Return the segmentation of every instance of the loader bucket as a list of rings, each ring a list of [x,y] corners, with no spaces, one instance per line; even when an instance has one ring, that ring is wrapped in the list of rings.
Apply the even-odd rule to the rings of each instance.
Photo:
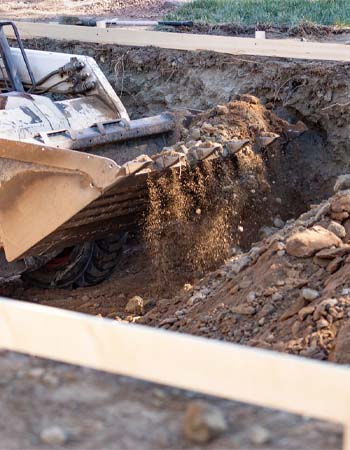
[[[138,154],[135,159],[118,164],[113,159],[69,149],[56,148],[30,143],[0,139],[0,247],[4,249],[7,261],[11,262],[20,258],[48,254],[83,242],[96,240],[110,234],[138,223],[148,204],[148,176],[157,177],[171,170],[194,165],[209,160],[228,157],[232,151],[221,147],[207,148],[196,147],[187,154],[171,150],[164,150],[151,156]],[[231,141],[233,153],[247,145],[248,141]],[[116,147],[117,152],[121,149]]]
[[[66,222],[116,184],[127,175],[127,170],[117,165],[114,161],[101,157],[75,151],[58,149],[32,144],[0,139],[0,242],[4,249],[8,261],[12,261],[23,255]]]
[[[171,169],[186,166],[187,162],[183,154],[162,152],[153,156],[141,155],[120,165],[111,159],[74,150],[49,147],[30,143],[0,139],[0,247],[4,249],[7,261],[11,262],[22,257],[42,255],[84,242],[98,239],[122,229],[128,229],[137,222],[147,207],[148,195],[147,179],[150,175],[157,176]]]

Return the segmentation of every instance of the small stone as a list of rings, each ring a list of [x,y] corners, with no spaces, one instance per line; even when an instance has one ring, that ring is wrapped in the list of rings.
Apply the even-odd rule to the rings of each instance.
[[[282,229],[284,227],[285,223],[283,220],[278,217],[276,217],[273,222],[273,225],[277,228]]]
[[[300,297],[282,314],[280,320],[283,321],[288,319],[296,314],[305,306],[305,302],[304,298]]]
[[[143,315],[144,313],[144,300],[139,296],[135,296],[130,299],[125,307],[125,312],[129,314],[138,315]]]
[[[58,386],[60,382],[59,378],[55,375],[50,373],[46,373],[42,378],[42,381],[46,384],[53,387],[57,387]]]
[[[324,217],[325,216],[329,214],[330,210],[330,202],[326,202],[326,203],[320,205],[315,216],[315,220],[317,221]]]
[[[233,306],[231,310],[232,312],[236,314],[247,315],[254,315],[256,312],[255,308],[252,306],[243,304],[241,305]]]
[[[40,438],[43,443],[50,445],[62,445],[67,442],[67,434],[61,427],[57,426],[52,426],[42,430],[40,433]]]
[[[270,314],[271,313],[275,310],[274,306],[269,304],[267,304],[263,306],[263,307],[260,311],[259,315],[262,317],[264,317]]]
[[[322,318],[321,319],[317,321],[317,329],[319,330],[321,329],[326,328],[329,326],[329,322],[326,319]]]
[[[292,326],[291,329],[293,337],[297,336],[299,332],[301,326],[301,322],[299,321],[295,321]]]
[[[272,286],[267,287],[263,292],[263,295],[266,297],[271,296],[277,291],[276,287]]]
[[[331,204],[331,210],[334,212],[341,212],[345,211],[350,212],[350,194],[349,190],[344,192],[341,191],[332,199]]]
[[[313,306],[306,306],[299,311],[298,315],[300,320],[302,321],[309,315],[313,314],[314,310],[315,312],[315,307]]]
[[[223,105],[217,105],[216,110],[219,115],[227,115],[229,112],[229,108],[228,110],[227,106]]]
[[[239,273],[245,268],[251,264],[252,260],[249,256],[245,255],[240,257],[231,264],[231,268],[232,272],[237,275]]]
[[[331,221],[327,229],[333,233],[337,236],[342,239],[343,238],[346,236],[346,231],[344,227],[340,224],[338,222],[332,221]]]
[[[159,323],[159,327],[162,327],[167,325],[171,325],[177,322],[178,320],[178,318],[174,317],[169,317],[171,318],[167,318],[163,320]]]
[[[198,128],[193,128],[191,131],[191,138],[196,141],[196,140],[200,139],[201,135],[201,130]]]
[[[271,440],[271,434],[266,428],[256,425],[258,426],[254,426],[249,430],[250,438],[251,442],[256,445],[263,445],[267,443]]]
[[[247,301],[250,302],[254,302],[256,299],[256,293],[253,291],[251,291],[247,296]]]
[[[249,278],[244,278],[239,284],[240,289],[245,289],[251,286],[252,284],[252,280]]]
[[[275,303],[275,301],[279,301],[283,300],[283,294],[279,292],[277,292],[273,294],[271,298],[273,302],[274,301]]]
[[[309,257],[314,255],[317,251],[334,246],[338,246],[343,242],[333,233],[318,225],[317,225],[309,229],[296,233],[287,239],[286,246],[286,250],[289,255],[300,257]]]
[[[344,295],[350,295],[350,288],[343,288],[341,294]]]
[[[261,227],[258,233],[259,233],[259,237],[260,239],[264,239],[271,236],[272,235],[278,231],[278,228],[274,227],[262,226],[264,227]]]
[[[348,220],[347,218],[343,224],[344,227],[346,231],[346,235],[344,239],[344,242],[348,243],[350,239],[350,217]]]
[[[37,379],[42,377],[45,373],[45,369],[40,367],[36,367],[31,369],[28,371],[28,376],[31,378]]]
[[[185,283],[183,287],[184,292],[188,292],[192,290],[191,289],[194,287],[189,283]]]
[[[312,301],[319,297],[320,295],[318,291],[313,289],[308,288],[304,288],[303,290],[302,288],[302,295],[304,299],[308,301]]]
[[[350,189],[350,174],[347,174],[343,175],[339,175],[334,186],[334,192],[338,192],[338,191]]]
[[[201,127],[201,130],[205,133],[210,133],[208,134],[215,133],[216,129],[213,125],[207,122],[204,122]]]
[[[340,329],[337,336],[335,343],[335,347],[333,352],[330,356],[330,360],[337,363],[342,364],[350,364],[350,322],[346,322]]]
[[[242,94],[241,96],[240,94],[239,100],[245,102],[256,105],[260,103],[260,99],[252,95],[248,94]]]
[[[223,433],[227,430],[227,423],[223,414],[218,408],[204,401],[193,401],[188,404],[184,420],[184,426],[183,428],[186,438],[192,442],[201,444],[209,442]]]
[[[334,220],[341,222],[349,218],[349,213],[345,211],[337,213],[336,212],[332,212],[331,214],[331,218]]]
[[[332,259],[337,257],[341,257],[345,255],[350,252],[350,245],[346,244],[340,247],[327,249],[322,250],[316,254],[316,257],[322,259]]]
[[[327,265],[326,269],[328,273],[332,274],[336,272],[341,266],[343,262],[343,259],[340,257],[338,257],[334,259]]]
[[[318,321],[322,316],[328,309],[337,305],[339,300],[330,298],[331,299],[326,299],[320,302],[317,306],[313,315],[313,320]]]
[[[188,154],[189,150],[183,143],[182,145],[180,145],[177,149],[177,151],[186,155]]]

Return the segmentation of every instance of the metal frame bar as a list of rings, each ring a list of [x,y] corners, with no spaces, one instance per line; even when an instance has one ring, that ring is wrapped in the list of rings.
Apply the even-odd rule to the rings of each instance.
[[[35,88],[35,79],[32,71],[24,48],[17,27],[14,22],[10,21],[0,21],[0,51],[3,57],[5,66],[7,70],[12,86],[16,92],[24,92],[23,84],[18,74],[18,71],[14,63],[12,53],[5,34],[3,28],[3,27],[8,26],[12,27],[13,31],[24,61],[27,70],[32,83],[31,90]]]

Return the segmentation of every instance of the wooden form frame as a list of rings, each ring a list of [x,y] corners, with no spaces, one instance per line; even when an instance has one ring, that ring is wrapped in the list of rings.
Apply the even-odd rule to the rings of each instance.
[[[258,349],[132,324],[124,324],[111,320],[30,303],[0,298],[0,347],[6,349],[132,377],[225,398],[344,424],[344,449],[350,449],[349,429],[350,425],[350,369],[344,366]]]
[[[274,39],[259,39],[201,35],[192,34],[136,30],[124,29],[89,27],[31,22],[18,22],[16,23],[22,39],[39,38],[47,38],[63,40],[142,47],[147,46],[153,46],[170,49],[195,51],[200,50],[211,51],[235,55],[252,55],[269,57],[292,58],[308,60],[337,61],[350,62],[350,50],[348,45],[344,44],[305,42],[295,39],[278,40]],[[10,30],[6,30],[8,36],[12,36]]]

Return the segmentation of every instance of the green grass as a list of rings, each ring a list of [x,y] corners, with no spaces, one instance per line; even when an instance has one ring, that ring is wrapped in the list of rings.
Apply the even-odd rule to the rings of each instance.
[[[350,24],[350,0],[194,0],[191,2],[183,5],[176,12],[171,15],[171,19],[182,20],[193,20],[206,23],[232,23],[246,25],[265,24],[294,26],[304,22],[309,22],[320,25],[333,25],[344,26]]]

